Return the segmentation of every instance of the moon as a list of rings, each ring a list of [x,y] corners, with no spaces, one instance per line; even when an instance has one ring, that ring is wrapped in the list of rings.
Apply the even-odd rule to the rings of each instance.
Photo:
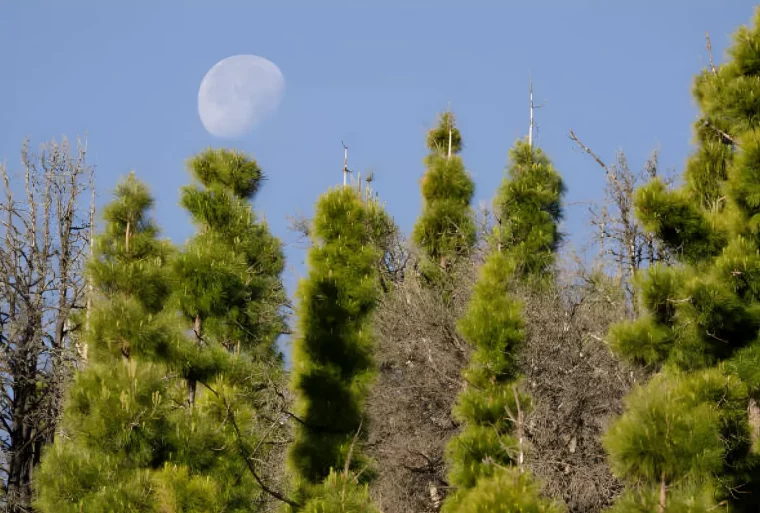
[[[279,68],[269,60],[255,55],[235,55],[224,59],[215,64],[206,74],[201,83],[198,94],[198,112],[204,128],[212,135],[223,138],[237,138],[243,136],[271,115],[280,104],[285,86],[285,80]]]

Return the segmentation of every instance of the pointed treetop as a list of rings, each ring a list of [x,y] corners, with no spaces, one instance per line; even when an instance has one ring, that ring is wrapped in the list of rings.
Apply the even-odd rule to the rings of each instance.
[[[154,201],[146,185],[136,178],[134,171],[131,171],[127,178],[119,182],[116,187],[114,194],[116,200],[105,207],[103,212],[103,216],[106,222],[114,223],[118,225],[117,231],[123,231],[124,226],[128,223],[132,225],[132,229],[135,229],[137,224],[141,224],[144,222],[149,222],[147,211],[153,206]]]
[[[534,111],[533,96],[532,77],[529,77],[529,83],[530,105],[530,114],[529,131],[528,144],[531,149],[532,147],[533,138],[534,118]]]
[[[462,139],[460,131],[456,127],[456,122],[455,117],[450,110],[440,115],[439,123],[437,127],[429,131],[427,138],[427,145],[430,150],[441,155],[445,155],[458,154],[462,148]]]
[[[348,148],[342,140],[341,143],[344,149],[344,153],[343,174],[343,187],[347,186],[348,182],[348,175],[351,171],[349,169],[347,165],[348,152]]]

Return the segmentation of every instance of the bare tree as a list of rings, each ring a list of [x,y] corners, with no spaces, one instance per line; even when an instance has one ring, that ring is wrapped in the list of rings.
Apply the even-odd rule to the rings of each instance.
[[[540,480],[545,494],[564,503],[570,513],[597,513],[610,507],[623,488],[621,483],[612,475],[601,440],[609,422],[623,411],[623,400],[633,384],[641,378],[641,373],[616,359],[603,340],[611,324],[625,318],[627,308],[624,293],[612,279],[598,273],[589,273],[581,265],[576,272],[568,262],[559,269],[555,286],[543,291],[515,290],[522,300],[526,326],[526,342],[520,355],[520,366],[524,377],[523,386],[532,399],[534,407],[525,417],[525,465]]]
[[[451,300],[444,300],[439,291],[424,286],[413,272],[418,256],[412,247],[405,252],[409,260],[405,264],[406,270],[383,297],[374,318],[375,356],[378,366],[378,376],[367,401],[369,424],[366,451],[377,464],[377,478],[370,484],[370,493],[381,511],[432,513],[437,512],[449,489],[444,454],[446,444],[460,427],[452,415],[453,404],[463,385],[461,373],[469,358],[469,345],[458,335],[456,324],[464,310],[477,275],[478,258],[474,257],[458,265]]]
[[[70,375],[76,356],[73,339],[79,325],[77,313],[85,307],[86,285],[83,270],[89,251],[94,205],[87,205],[88,191],[92,191],[93,171],[86,163],[86,143],[79,142],[74,150],[65,139],[60,143],[47,143],[37,153],[30,152],[28,142],[24,143],[21,153],[22,171],[16,174],[9,172],[5,165],[0,165],[0,171],[4,184],[4,196],[0,200],[0,368],[0,480],[4,492],[0,502],[5,511],[16,513],[31,511],[31,485],[34,467],[39,460],[43,445],[52,441],[61,407],[64,385]]]
[[[626,156],[618,151],[615,165],[608,165],[570,130],[569,137],[605,171],[604,204],[600,207],[591,207],[591,221],[596,230],[599,247],[599,257],[598,268],[607,269],[611,264],[614,268],[613,273],[627,293],[630,314],[636,315],[638,311],[636,294],[631,280],[639,269],[657,261],[668,260],[668,255],[652,234],[646,232],[635,217],[634,198],[636,190],[646,181],[657,178],[659,174],[657,152],[653,153],[641,171],[637,172],[630,169]],[[667,182],[671,181],[670,176],[664,176]]]

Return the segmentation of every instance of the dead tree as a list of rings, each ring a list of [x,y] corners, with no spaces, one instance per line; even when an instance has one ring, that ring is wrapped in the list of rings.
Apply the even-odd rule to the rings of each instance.
[[[657,153],[653,153],[641,171],[637,172],[630,169],[626,156],[618,151],[616,164],[608,165],[570,130],[569,137],[605,171],[604,201],[602,207],[590,207],[591,221],[597,233],[596,237],[599,245],[599,258],[597,268],[610,271],[616,276],[627,295],[630,315],[636,315],[638,310],[635,290],[632,285],[632,279],[638,270],[655,262],[669,259],[667,254],[652,234],[646,232],[636,218],[634,208],[634,198],[636,190],[647,181],[659,176]],[[666,182],[671,180],[666,176]]]
[[[86,164],[86,145],[80,142],[74,150],[65,139],[60,143],[47,143],[36,153],[30,151],[26,141],[21,149],[21,172],[13,173],[0,164],[4,193],[0,201],[0,365],[0,451],[0,480],[4,493],[0,500],[0,507],[11,513],[31,512],[31,485],[34,467],[39,460],[42,447],[53,440],[56,424],[61,408],[64,387],[76,358],[74,344],[79,323],[77,313],[86,306],[86,285],[84,277],[84,265],[89,253],[91,217],[94,208],[88,193],[92,189],[93,169]]]

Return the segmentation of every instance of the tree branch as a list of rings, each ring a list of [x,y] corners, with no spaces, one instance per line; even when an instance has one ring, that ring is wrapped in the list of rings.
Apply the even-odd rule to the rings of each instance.
[[[260,442],[252,454],[246,455],[247,451],[242,436],[241,432],[235,418],[234,414],[226,400],[226,398],[222,397],[229,418],[236,434],[237,441],[247,467],[251,474],[262,489],[267,493],[276,499],[292,507],[297,508],[302,505],[288,498],[282,493],[269,487],[261,478],[258,474],[251,458],[254,456],[255,452],[261,444]],[[273,430],[276,424],[274,422],[262,440]]]

